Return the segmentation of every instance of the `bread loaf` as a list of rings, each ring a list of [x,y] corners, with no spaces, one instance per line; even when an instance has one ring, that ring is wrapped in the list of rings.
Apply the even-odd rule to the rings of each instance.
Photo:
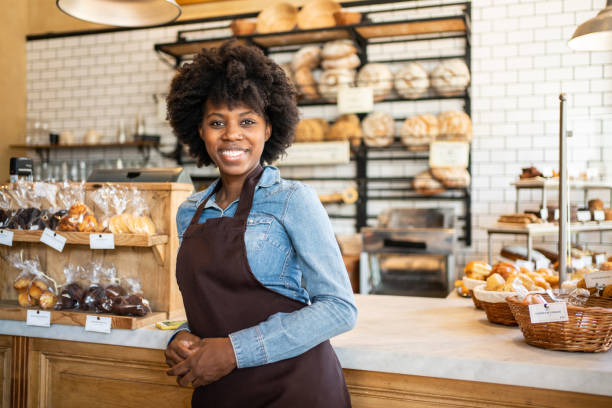
[[[322,52],[322,59],[336,59],[346,57],[352,54],[357,54],[357,48],[351,40],[336,40],[325,43],[323,47]]]
[[[294,72],[302,68],[307,68],[311,70],[315,68],[319,65],[321,57],[321,48],[317,46],[306,46],[299,49],[293,56],[291,65]]]
[[[322,72],[318,85],[318,90],[322,97],[330,101],[336,101],[338,90],[343,87],[348,87],[352,86],[354,82],[355,72],[354,70],[342,69],[336,69],[332,70],[326,70]]]
[[[450,188],[465,188],[469,186],[470,182],[470,175],[468,171],[464,168],[460,167],[451,167],[447,168],[431,168],[431,172],[432,176],[441,182],[445,187]]]
[[[440,127],[440,135],[445,136],[449,138],[462,140],[470,142],[472,139],[472,123],[470,118],[466,113],[461,111],[452,110],[443,113],[438,116],[439,125]]]
[[[362,130],[359,124],[358,120],[356,124],[354,121],[346,120],[338,120],[332,126],[328,135],[326,139],[330,141],[339,141],[348,140],[351,144],[355,145],[359,145],[361,143],[362,135]]]
[[[363,66],[360,70],[357,76],[357,85],[361,87],[372,87],[374,92],[374,101],[380,101],[385,99],[389,94],[393,85],[393,76],[390,69],[385,64],[377,63],[370,63]]]
[[[426,92],[430,84],[427,71],[417,62],[410,62],[402,67],[394,76],[394,82],[395,88],[399,95],[405,98],[412,99],[418,98]]]
[[[317,88],[314,77],[311,70],[308,68],[304,67],[299,69],[294,72],[294,78],[297,88],[299,94],[306,99],[315,99],[319,98],[319,93],[317,92]]]
[[[435,195],[444,192],[445,190],[444,186],[437,179],[433,178],[429,170],[426,170],[419,173],[414,177],[413,182],[413,187],[415,191],[421,194],[426,195]]]
[[[334,16],[334,13],[341,10],[340,4],[331,0],[308,0],[297,15],[297,24],[300,29],[312,29],[328,27],[332,27],[336,24]]]
[[[295,141],[296,143],[305,142],[319,142],[324,140],[325,135],[324,130],[319,121],[315,119],[304,119],[299,122],[296,128],[296,134]]]
[[[407,118],[402,125],[400,132],[401,140],[404,145],[417,148],[419,147],[428,146],[439,135],[439,124],[436,116],[429,114],[422,115],[418,115]]]
[[[356,54],[351,54],[345,57],[334,59],[324,59],[320,65],[325,69],[353,69],[359,66],[361,62],[359,58]]]
[[[257,17],[256,27],[257,33],[268,33],[290,31],[296,26],[298,13],[296,8],[289,3],[282,3],[276,3],[262,10]]]
[[[363,120],[362,125],[364,137],[364,141],[368,146],[381,147],[388,146],[393,143],[395,131],[395,123],[392,117],[387,112],[374,112],[367,115]]]
[[[431,73],[431,84],[439,95],[444,96],[453,96],[458,95],[465,91],[470,81],[470,75],[468,67],[462,59],[449,59],[441,62]]]

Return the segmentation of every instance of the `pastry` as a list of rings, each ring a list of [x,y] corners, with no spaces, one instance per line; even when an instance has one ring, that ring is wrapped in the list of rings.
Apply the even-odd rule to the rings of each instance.
[[[492,273],[486,280],[486,290],[491,291],[496,291],[502,288],[506,282],[506,281],[502,276],[497,273]]]
[[[516,275],[519,273],[519,269],[513,264],[505,262],[501,262],[499,263],[498,263],[493,266],[492,273],[496,273],[500,275],[506,280],[512,275]]]
[[[445,191],[445,188],[438,180],[434,179],[428,169],[419,173],[414,177],[413,182],[413,187],[416,192],[423,195],[435,195],[441,193]]]
[[[314,78],[310,69],[306,68],[301,68],[294,72],[294,77],[297,87],[298,92],[306,99],[315,99],[319,98],[319,94],[317,91],[316,84]]]
[[[35,300],[30,297],[27,290],[25,291],[19,292],[18,297],[18,304],[22,307],[28,307],[33,306],[36,304]]]
[[[399,95],[405,98],[412,99],[418,98],[426,92],[430,84],[428,73],[418,62],[410,62],[402,67],[394,76],[394,82],[395,88]]]
[[[39,300],[39,303],[42,309],[48,310],[54,308],[58,301],[56,294],[48,290],[41,293]]]
[[[344,121],[350,122],[358,126],[360,125],[360,121],[358,116],[355,114],[342,114],[336,119],[336,123]]]
[[[395,131],[395,123],[392,117],[387,112],[374,112],[367,115],[362,122],[362,126],[364,137],[364,142],[369,146],[381,147],[388,146],[393,143]]]
[[[602,292],[601,296],[607,298],[612,298],[612,284],[608,284],[610,285],[605,286]]]
[[[431,84],[438,94],[442,96],[453,96],[458,95],[465,91],[470,81],[470,75],[469,70],[465,62],[460,59],[450,59],[441,62],[431,73]]]
[[[452,110],[443,113],[438,116],[439,126],[439,134],[450,138],[464,140],[470,142],[472,139],[472,123],[470,117],[465,112]]]
[[[439,124],[436,116],[429,114],[425,114],[423,115],[418,115],[407,118],[403,123],[400,132],[401,140],[403,144],[409,147],[420,147],[425,146],[429,147],[429,144],[435,140],[439,133]]]
[[[321,125],[317,120],[311,119],[304,119],[299,122],[296,128],[296,134],[295,141],[296,143],[307,142],[319,142],[324,140],[324,133],[323,129]]]
[[[93,213],[89,207],[82,203],[74,203],[70,208],[67,213],[59,222],[58,226],[58,230],[63,231],[79,231],[79,225],[84,221],[86,217],[91,216],[95,220],[93,217]],[[82,230],[85,231],[85,230],[89,231],[89,227],[85,225],[81,225]],[[89,225],[91,222],[91,218],[88,218],[87,224]],[[97,228],[97,221],[95,225]]]
[[[526,179],[531,178],[540,177],[543,175],[542,174],[538,169],[533,166],[530,167],[526,168],[522,168],[522,172],[520,176],[519,175],[520,179]]]
[[[334,13],[341,10],[340,4],[331,0],[308,0],[297,15],[297,24],[300,29],[312,29],[328,27],[332,27],[336,24],[334,16]]]
[[[469,278],[473,279],[482,280],[486,279],[491,273],[492,269],[491,265],[487,264],[486,262],[480,261],[471,261],[465,266],[464,271],[464,275]]]
[[[608,221],[612,220],[612,208],[606,208],[605,210],[604,208],[605,220]]]
[[[607,261],[603,263],[602,263],[599,268],[602,271],[608,271],[612,270],[612,263],[611,261]]]
[[[28,294],[30,297],[31,298],[37,300],[39,299],[43,291],[38,287],[34,285],[31,285],[28,290]]]
[[[72,309],[79,308],[83,300],[85,290],[76,282],[73,282],[62,287],[56,308],[61,309]]]
[[[503,214],[498,218],[498,222],[507,223],[525,224],[538,223],[544,222],[534,214],[528,213],[517,213],[515,214]]]
[[[362,20],[362,14],[358,12],[346,11],[337,11],[333,13],[333,15],[337,26],[343,25],[347,25],[358,24]]]
[[[442,182],[443,185],[448,188],[465,188],[469,186],[470,182],[470,175],[468,171],[464,168],[460,167],[450,167],[446,168],[431,168],[431,173],[433,177]]]
[[[127,293],[125,289],[124,288],[117,284],[111,284],[105,287],[105,295],[112,300],[114,300],[119,297],[127,295]]]
[[[323,47],[321,55],[323,59],[336,59],[346,57],[352,54],[357,54],[357,49],[354,43],[350,40],[335,40],[326,43]]]
[[[359,121],[355,122],[348,120],[337,120],[331,128],[328,135],[327,134],[326,140],[333,141],[342,140],[349,140],[352,145],[359,145],[363,136],[361,127],[359,125]]]
[[[358,67],[361,63],[361,62],[357,54],[351,54],[345,57],[334,59],[324,59],[321,64],[322,68],[327,70],[328,69],[353,69]]]
[[[247,35],[251,34],[255,31],[256,27],[256,22],[250,20],[244,19],[237,19],[232,21],[230,25],[231,30],[234,35]]]
[[[357,76],[357,85],[361,87],[372,87],[374,92],[374,101],[380,101],[385,99],[391,91],[393,84],[393,75],[390,70],[385,64],[377,63],[368,63],[361,68]]]
[[[268,33],[289,31],[293,29],[297,22],[297,9],[289,3],[280,2],[265,8],[258,14],[256,25],[256,31],[259,33]]]
[[[150,217],[146,216],[141,216],[136,219],[135,227],[137,232],[136,233],[152,235],[156,233],[156,229],[155,225]]]
[[[588,205],[589,211],[593,212],[594,211],[599,211],[603,210],[604,206],[604,204],[602,200],[600,199],[593,199],[588,201]]]
[[[348,87],[352,86],[354,82],[355,72],[354,70],[342,69],[336,69],[332,70],[324,70],[320,78],[318,85],[318,90],[322,97],[330,101],[336,101],[338,90],[343,87]]]
[[[17,278],[13,284],[13,285],[16,290],[21,291],[25,290],[29,287],[32,282],[32,277],[28,275],[24,276]]]
[[[321,48],[317,46],[305,46],[298,50],[294,55],[291,64],[293,71],[296,71],[301,68],[307,68],[311,70],[315,68],[319,65],[321,57]]]

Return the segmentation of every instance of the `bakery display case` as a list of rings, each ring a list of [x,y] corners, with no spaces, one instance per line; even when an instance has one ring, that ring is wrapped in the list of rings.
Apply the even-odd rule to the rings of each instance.
[[[289,62],[280,65],[292,76],[300,95],[298,105],[304,113],[317,106],[326,111],[327,106],[337,105],[336,92],[343,85],[373,88],[374,108],[372,112],[338,116],[332,120],[313,117],[307,113],[298,127],[297,140],[312,143],[343,140],[350,140],[350,159],[354,166],[351,176],[288,177],[308,182],[336,184],[343,182],[355,186],[359,197],[347,212],[344,207],[328,206],[330,218],[353,220],[355,232],[375,224],[380,202],[405,203],[409,206],[423,207],[423,202],[432,201],[432,207],[448,204],[457,209],[457,240],[470,247],[472,240],[470,140],[472,136],[470,83],[471,37],[471,3],[444,4],[440,2],[416,6],[396,5],[394,1],[377,2],[377,11],[362,12],[361,6],[370,6],[370,1],[342,4],[344,12],[361,14],[361,18],[349,24],[314,28],[298,23],[297,28],[252,32],[239,30],[235,27],[246,20],[259,18],[256,13],[215,19],[209,28],[178,31],[176,42],[157,44],[153,47],[164,58],[170,58],[177,67],[188,61],[202,48],[216,47],[229,39],[259,47],[269,56],[289,56]],[[421,173],[413,169],[426,167],[430,158],[429,143],[443,140],[460,141],[467,144],[468,157],[466,166],[452,169],[428,169]],[[381,175],[375,168],[381,162],[402,163],[407,170],[397,175]],[[372,58],[373,50],[402,45],[418,51],[408,55],[384,53]],[[192,175],[194,182],[205,184],[212,181],[213,177]],[[457,45],[450,50],[437,52],[450,42]],[[410,104],[393,109],[390,103]],[[187,163],[179,153],[176,158],[180,163]],[[319,165],[313,156],[311,166]],[[175,152],[184,152],[179,145]]]

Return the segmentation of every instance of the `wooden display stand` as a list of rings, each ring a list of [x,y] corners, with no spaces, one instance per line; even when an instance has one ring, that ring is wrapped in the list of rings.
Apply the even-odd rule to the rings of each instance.
[[[128,183],[128,187],[135,187],[143,192],[157,230],[157,235],[115,234],[115,250],[92,250],[89,246],[89,234],[76,232],[57,232],[68,239],[62,253],[40,242],[41,231],[14,231],[13,247],[0,246],[0,319],[25,320],[25,309],[17,310],[16,306],[17,292],[11,285],[19,272],[5,263],[6,256],[17,251],[23,251],[24,259],[38,258],[44,271],[60,285],[65,282],[64,267],[69,264],[86,265],[92,260],[114,265],[120,278],[135,278],[141,283],[143,293],[149,301],[154,314],[142,318],[113,316],[112,328],[138,328],[167,318],[172,319],[184,315],[182,298],[176,282],[175,271],[175,261],[179,245],[175,218],[178,207],[192,192],[191,184],[175,183]],[[60,311],[52,313],[52,323],[84,325],[85,314],[81,312]],[[86,183],[86,203],[96,215],[102,213],[98,203],[93,201],[93,192],[103,184],[97,183]]]

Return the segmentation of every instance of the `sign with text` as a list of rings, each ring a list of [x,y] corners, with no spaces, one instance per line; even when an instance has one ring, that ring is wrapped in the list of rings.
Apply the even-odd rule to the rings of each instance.
[[[337,104],[338,110],[341,114],[350,113],[361,113],[372,112],[374,108],[373,88],[369,87],[355,87],[351,88],[347,87],[343,87],[338,90]]]
[[[109,334],[111,331],[111,318],[102,316],[87,315],[86,320],[85,331],[104,333]]]
[[[564,302],[556,302],[554,303],[529,305],[529,310],[531,323],[536,324],[540,323],[559,322],[568,321],[567,304]]]
[[[49,229],[45,228],[41,236],[40,241],[51,247],[59,252],[62,252],[66,242],[66,238],[56,232]]]
[[[438,167],[458,167],[467,168],[469,163],[469,143],[452,141],[439,141],[431,143],[430,148],[429,166],[433,168]]]
[[[114,234],[110,233],[105,233],[103,234],[98,233],[94,234],[90,234],[89,239],[90,237],[90,249],[115,249],[114,238]]]
[[[46,327],[50,327],[50,320],[51,314],[49,311],[33,310],[27,310],[26,325],[33,326]]]
[[[8,246],[12,246],[14,233],[12,231],[1,229],[0,232],[0,244]]]

